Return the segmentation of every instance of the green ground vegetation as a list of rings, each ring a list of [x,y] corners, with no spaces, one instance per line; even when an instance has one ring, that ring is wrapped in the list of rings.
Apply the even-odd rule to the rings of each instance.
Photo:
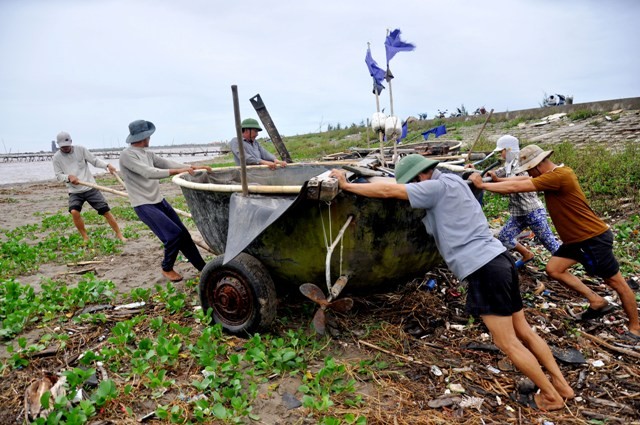
[[[355,385],[389,369],[391,365],[371,359],[353,363],[327,354],[328,338],[319,338],[290,317],[290,310],[280,311],[272,334],[254,334],[242,339],[225,335],[219,325],[212,325],[209,315],[199,309],[195,280],[178,287],[170,283],[150,289],[139,288],[125,294],[118,293],[113,282],[99,280],[89,273],[74,289],[54,280],[43,280],[38,291],[15,280],[14,276],[32,272],[45,262],[72,262],[118,253],[122,247],[118,241],[109,237],[92,237],[88,249],[78,249],[82,242],[78,235],[65,236],[58,230],[74,227],[68,214],[61,212],[42,216],[41,223],[0,231],[0,339],[9,349],[9,357],[0,363],[0,378],[30,366],[33,354],[53,345],[59,349],[86,346],[76,366],[65,370],[68,395],[53,400],[48,392],[42,398],[43,405],[55,408],[47,419],[38,419],[39,424],[82,424],[92,421],[101,411],[134,422],[137,418],[130,407],[135,401],[148,400],[156,406],[155,415],[166,423],[244,423],[261,418],[252,408],[260,394],[272,394],[280,381],[290,377],[299,378],[302,405],[308,417],[320,424],[363,424],[368,422],[361,412],[365,402]],[[597,145],[579,149],[569,144],[554,145],[554,161],[572,166],[597,213],[611,221],[616,237],[616,252],[625,273],[640,273],[640,216],[637,209],[640,193],[640,157],[637,144],[630,144],[615,153]],[[325,133],[291,137],[286,142],[297,159],[317,159],[323,155],[368,143],[361,128],[356,126]],[[82,313],[87,305],[144,302],[143,313],[130,318],[113,320],[107,312]],[[133,222],[124,229],[125,238],[135,239],[142,228],[129,208],[123,204],[114,206],[113,212],[118,221]],[[485,194],[485,212],[490,220],[504,218],[506,198],[492,194]],[[90,209],[83,215],[97,234],[112,232],[104,220]],[[91,328],[93,335],[103,335],[101,344],[87,343],[80,334],[69,332],[69,328]],[[92,388],[87,381],[98,369],[100,364],[111,376]],[[78,405],[69,402],[81,387],[88,395]],[[40,328],[42,336],[30,343],[23,334]],[[186,205],[178,199],[171,199],[176,208],[186,209]],[[624,215],[625,204],[635,205],[633,213]],[[493,143],[482,141],[479,149],[493,149]],[[231,163],[228,157],[216,162],[218,166]],[[414,125],[411,133],[418,134],[425,129]]]

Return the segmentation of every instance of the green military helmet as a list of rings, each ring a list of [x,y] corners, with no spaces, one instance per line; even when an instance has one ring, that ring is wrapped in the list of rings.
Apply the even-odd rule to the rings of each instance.
[[[440,162],[434,160],[428,159],[418,154],[410,154],[400,160],[395,167],[395,171],[396,181],[399,183],[407,183],[414,179],[419,174],[422,172],[426,172],[436,166]]]
[[[258,121],[256,119],[250,118],[245,118],[241,123],[241,127],[243,130],[246,129],[255,129],[258,131],[262,131],[262,129],[259,125]]]

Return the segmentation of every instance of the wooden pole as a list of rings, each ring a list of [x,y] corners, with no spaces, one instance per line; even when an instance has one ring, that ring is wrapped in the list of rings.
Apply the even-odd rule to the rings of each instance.
[[[393,101],[392,88],[391,78],[390,77],[387,81],[389,87],[390,107],[390,116],[393,117],[397,119],[394,115]],[[392,163],[395,163],[397,160],[397,146],[396,139],[397,141],[397,136],[393,136],[391,141],[393,144],[393,148]],[[387,74],[391,74],[388,63],[387,66]],[[394,128],[395,130],[395,126],[394,124]],[[395,135],[395,131],[394,129],[394,133]]]
[[[126,189],[126,186],[124,182],[116,171],[113,174],[117,180],[122,186],[122,187]]]
[[[240,162],[241,170],[241,179],[242,191],[244,197],[248,196],[248,187],[246,171],[246,167],[244,147],[243,143],[242,134],[239,104],[238,96],[237,85],[231,85],[233,101],[235,122],[236,128],[236,135],[238,143],[239,149]]]
[[[472,152],[479,139],[485,128],[493,113],[494,109],[492,108],[489,113],[481,129],[471,147],[468,154],[468,158],[470,159],[471,155]]]

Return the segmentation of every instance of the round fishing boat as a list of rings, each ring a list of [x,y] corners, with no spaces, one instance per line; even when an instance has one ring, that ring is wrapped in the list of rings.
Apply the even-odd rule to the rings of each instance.
[[[425,211],[412,209],[407,201],[367,198],[336,190],[330,198],[322,193],[326,189],[314,179],[344,165],[345,162],[291,163],[286,167],[273,170],[262,166],[247,167],[248,196],[242,196],[241,167],[220,168],[209,172],[176,175],[173,181],[181,187],[195,223],[206,242],[218,256],[208,263],[201,276],[200,293],[203,309],[212,308],[214,320],[233,333],[251,331],[267,325],[275,316],[276,291],[284,291],[309,283],[327,287],[326,293],[330,293],[331,283],[340,279],[346,281],[345,292],[362,293],[391,290],[394,286],[421,275],[442,261],[432,237],[427,234],[421,221]]]

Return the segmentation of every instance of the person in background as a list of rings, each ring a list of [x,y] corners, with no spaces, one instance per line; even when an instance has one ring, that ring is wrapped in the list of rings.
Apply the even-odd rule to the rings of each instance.
[[[472,174],[469,178],[477,188],[505,194],[543,191],[548,211],[561,240],[562,244],[546,265],[546,271],[549,276],[584,296],[589,302],[589,308],[581,314],[580,319],[589,320],[603,316],[615,308],[604,298],[597,294],[569,271],[574,264],[581,263],[588,274],[601,277],[618,295],[629,321],[626,338],[640,342],[640,326],[635,295],[620,273],[618,263],[613,252],[613,234],[608,225],[597,216],[590,206],[580,186],[575,171],[562,164],[558,165],[549,160],[554,150],[544,151],[536,145],[528,145],[520,153],[520,166],[516,173],[527,171],[530,177],[522,176],[511,177],[498,182],[484,182],[477,173]]]
[[[530,228],[538,239],[552,255],[560,246],[549,226],[545,209],[536,192],[525,192],[509,194],[509,218],[497,236],[498,240],[508,249],[514,249],[522,256],[516,263],[516,267],[520,268],[533,259],[535,255],[517,240],[517,236],[526,228]],[[519,155],[520,149],[518,139],[510,135],[504,135],[497,140],[495,152],[500,152],[506,164],[497,170],[488,172],[493,181],[501,181],[502,178],[516,176],[529,176],[526,172],[515,173],[519,165]]]
[[[248,118],[241,121],[241,126],[245,160],[246,165],[265,165],[274,170],[277,166],[286,167],[287,162],[279,160],[272,154],[262,147],[256,140],[258,133],[262,130],[257,121],[252,118]],[[230,148],[234,157],[235,164],[240,165],[239,143],[235,136],[230,142]]]
[[[564,408],[564,398],[574,398],[574,392],[563,376],[547,344],[530,326],[525,317],[520,292],[518,274],[512,257],[507,253],[505,248],[492,234],[480,205],[470,190],[469,185],[458,176],[451,173],[443,173],[436,169],[437,162],[416,154],[411,154],[401,159],[396,166],[396,183],[378,182],[361,184],[347,182],[344,170],[332,170],[330,175],[337,178],[340,189],[368,197],[408,200],[413,208],[424,209],[426,213],[423,222],[428,233],[434,237],[437,248],[449,268],[459,280],[466,280],[468,284],[466,307],[471,315],[480,317],[490,332],[496,345],[506,354],[515,366],[539,387],[541,393],[535,395],[531,406],[547,410],[555,410]],[[547,378],[541,366],[545,367],[552,379]]]
[[[103,194],[97,189],[82,185],[78,182],[96,183],[94,178],[88,166],[90,164],[97,168],[107,169],[112,174],[116,173],[116,167],[97,158],[86,148],[78,145],[72,146],[72,139],[68,132],[60,132],[57,136],[57,142],[59,149],[53,156],[53,166],[55,174],[57,180],[66,184],[69,196],[68,207],[75,226],[85,242],[89,240],[84,221],[81,214],[84,203],[88,202],[99,214],[103,216],[115,233],[117,238],[123,242],[127,242],[117,223]]]
[[[185,172],[193,175],[195,171],[201,169],[212,171],[210,166],[191,166],[163,158],[148,149],[151,135],[156,131],[153,123],[143,120],[137,120],[129,123],[129,135],[125,141],[131,145],[121,153],[119,161],[131,203],[137,215],[164,244],[164,256],[161,267],[163,276],[173,282],[181,281],[183,277],[173,269],[179,252],[183,254],[197,270],[201,271],[206,264],[196,246],[188,230],[181,221],[176,212],[161,194],[159,180],[174,175]]]

